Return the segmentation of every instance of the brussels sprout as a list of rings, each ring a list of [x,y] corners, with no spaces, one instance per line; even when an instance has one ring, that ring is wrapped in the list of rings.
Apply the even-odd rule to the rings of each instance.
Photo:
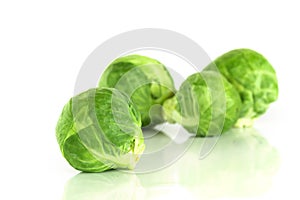
[[[132,102],[136,105],[137,109],[141,114],[142,126],[146,126],[151,124],[155,124],[163,122],[163,119],[161,110],[161,106],[152,106],[155,105],[161,105],[168,98],[173,96],[175,90],[173,80],[165,66],[158,61],[151,58],[139,55],[129,55],[127,56],[118,58],[111,63],[103,73],[99,82],[99,87],[106,87],[115,88],[126,93],[131,98]]]
[[[68,162],[76,169],[87,172],[101,172],[109,169],[122,168],[127,168],[132,169],[135,165],[144,149],[144,141],[141,129],[141,122],[140,115],[126,95],[116,89],[100,88],[88,90],[70,99],[64,107],[56,127],[56,137],[62,153]]]
[[[236,121],[240,110],[241,103],[240,96],[231,84],[219,73],[212,71],[202,71],[204,72],[194,74],[188,77],[182,84],[179,90],[173,98],[166,100],[163,106],[165,117],[167,121],[172,123],[176,122],[182,125],[189,133],[196,133],[197,136],[214,136],[226,131],[231,128]]]
[[[219,70],[236,89],[239,93],[241,97],[242,102],[242,106],[238,121],[235,125],[237,127],[248,127],[252,126],[254,119],[265,113],[270,104],[276,100],[278,96],[278,84],[275,71],[270,63],[260,54],[252,50],[248,49],[236,49],[224,54],[216,59],[214,62],[207,66],[205,70],[211,70],[216,65]]]

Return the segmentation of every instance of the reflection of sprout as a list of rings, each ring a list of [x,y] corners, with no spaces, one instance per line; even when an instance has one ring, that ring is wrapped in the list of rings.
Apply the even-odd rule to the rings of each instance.
[[[267,190],[271,184],[272,177],[278,169],[279,161],[279,155],[276,149],[271,146],[260,134],[253,129],[233,129],[228,132],[228,134],[221,135],[215,148],[207,158],[198,162],[190,166],[191,168],[180,172],[181,183],[197,192],[211,193],[207,195],[224,196],[248,196],[262,193],[262,192]],[[191,154],[184,158],[187,159],[191,159],[195,161],[199,155],[195,154]],[[193,170],[193,176],[191,179],[187,179],[187,172]],[[192,148],[198,149],[197,143]],[[202,188],[199,191],[198,188]]]
[[[130,56],[121,57],[113,61],[106,69],[102,75],[99,83],[99,87],[108,87],[115,88],[126,93],[131,98],[132,102],[136,105],[137,109],[141,114],[142,122],[142,126],[146,126],[152,123],[159,123],[163,120],[159,106],[155,108],[156,110],[149,113],[153,105],[157,104],[161,105],[166,99],[174,95],[174,87],[173,80],[165,66],[156,60],[144,56],[136,55],[128,55]]]
[[[235,88],[239,93],[241,97],[242,101],[242,105],[240,114],[239,119],[236,124],[237,127],[243,127],[252,126],[254,119],[265,113],[270,103],[274,102],[278,96],[278,85],[275,71],[270,63],[260,54],[252,50],[248,49],[236,49],[224,54],[215,60],[212,64],[208,66],[205,70],[209,70],[214,69],[216,65],[220,71]]]
[[[143,191],[140,187],[139,181],[135,174],[131,174],[123,173],[119,171],[107,171],[109,172],[98,174],[92,173],[81,173],[77,175],[68,181],[65,187],[63,200],[117,200],[123,199],[121,200],[144,199],[139,197],[143,196]]]
[[[173,98],[166,100],[163,106],[165,116],[168,122],[177,122],[190,132],[195,133],[199,136],[208,136],[219,135],[220,132],[224,132],[231,128],[237,119],[241,102],[240,98],[237,92],[229,82],[219,74],[217,72],[209,71],[205,71],[200,73],[196,73],[188,77],[182,84],[179,90]]]
[[[194,142],[183,156],[175,164],[156,172],[140,174],[124,173],[120,171],[112,170],[105,173],[94,174],[88,173],[80,173],[68,181],[65,187],[64,196],[64,200],[68,200],[119,199],[171,199],[171,197],[185,197],[189,199],[210,199],[226,197],[247,197],[261,194],[267,190],[271,184],[273,175],[276,173],[279,165],[279,155],[276,149],[269,144],[262,136],[253,129],[232,129],[228,132],[220,136],[217,144],[211,153],[203,160],[199,160],[199,149],[205,140],[215,139],[213,138],[189,138]],[[166,155],[161,154],[158,159],[163,160]],[[161,135],[155,135],[158,142],[161,138]],[[154,149],[156,144],[159,146],[162,144],[152,143]]]
[[[271,186],[273,176],[276,172],[279,166],[279,155],[276,149],[269,144],[266,139],[261,136],[255,129],[231,129],[230,131],[220,136],[218,142],[215,147],[205,159],[199,161],[199,149],[205,140],[213,140],[214,138],[195,138],[192,145],[188,150],[183,157],[170,167],[154,173],[137,175],[142,185],[146,190],[147,194],[154,190],[159,197],[158,192],[160,188],[166,186],[173,191],[177,188],[181,188],[186,191],[196,199],[216,198],[225,197],[245,197],[262,194]]]
[[[140,116],[127,96],[115,89],[101,88],[103,89],[91,89],[72,98],[64,107],[56,128],[56,135],[61,151],[68,162],[75,168],[82,171],[91,172],[99,172],[113,168],[128,168],[130,169],[134,167],[144,149],[144,142],[141,129],[141,123]]]

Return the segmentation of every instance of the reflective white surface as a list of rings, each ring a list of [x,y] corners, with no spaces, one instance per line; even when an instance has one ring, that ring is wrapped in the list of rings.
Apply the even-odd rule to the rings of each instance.
[[[148,2],[139,0],[127,1],[50,1],[0,1],[0,66],[1,108],[0,121],[1,129],[0,152],[0,199],[58,200],[64,198],[75,198],[79,195],[83,198],[79,191],[92,191],[100,199],[120,192],[122,186],[124,199],[133,193],[149,199],[169,199],[165,197],[184,199],[196,199],[200,196],[225,199],[231,199],[235,196],[239,199],[268,200],[300,199],[299,185],[300,175],[300,130],[299,60],[300,34],[299,24],[300,14],[297,1],[238,1],[234,0],[220,1],[179,1],[169,0]],[[97,174],[82,174],[95,184],[75,180],[79,172],[73,169],[62,156],[55,137],[55,127],[63,106],[73,94],[75,81],[81,66],[88,55],[100,44],[109,38],[124,31],[148,27],[171,29],[185,35],[200,44],[212,59],[232,49],[245,47],[257,50],[267,57],[277,71],[279,85],[279,98],[254,125],[266,141],[255,145],[250,145],[243,139],[245,147],[240,143],[240,151],[232,145],[228,150],[217,146],[210,159],[198,161],[199,150],[192,150],[186,154],[182,161],[158,173],[151,173],[143,177],[137,174],[133,179],[104,181],[105,192],[96,182],[112,172]],[[184,63],[157,52],[148,55],[177,70],[186,77],[192,73]],[[128,187],[133,182],[138,182],[137,187]],[[235,158],[235,162],[231,166],[229,161]],[[69,190],[79,184],[81,188]],[[273,145],[276,153],[270,153]],[[230,150],[235,155],[227,155]],[[166,137],[161,143],[168,142]],[[91,198],[90,192],[84,193]],[[271,149],[265,151],[266,145]],[[228,158],[220,160],[223,156]]]
[[[249,197],[258,196],[264,193],[270,188],[273,177],[277,172],[280,165],[280,157],[276,148],[272,147],[264,137],[254,129],[234,129],[229,132],[221,136],[216,146],[205,159],[199,161],[200,149],[204,139],[202,138],[189,138],[194,141],[180,159],[173,164],[155,172],[145,173],[130,173],[114,170],[96,174],[86,173],[80,173],[69,180],[66,184],[63,199],[68,200],[87,199],[85,200],[104,199],[169,199],[173,198],[196,199],[215,199],[229,197]],[[166,145],[168,136],[162,133],[154,135],[148,148],[153,150],[154,146],[160,147]],[[164,155],[163,154],[154,162],[159,162],[163,163]]]

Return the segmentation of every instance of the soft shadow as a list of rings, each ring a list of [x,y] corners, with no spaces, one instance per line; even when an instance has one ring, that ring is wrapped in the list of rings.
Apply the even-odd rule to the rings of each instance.
[[[190,138],[192,143],[183,156],[175,163],[160,170],[151,173],[135,174],[114,170],[101,173],[80,173],[68,181],[65,187],[64,200],[81,200],[108,199],[112,200],[117,199],[169,199],[173,198],[196,199],[215,199],[225,197],[248,197],[260,195],[268,190],[272,183],[272,179],[279,167],[279,154],[276,149],[269,144],[265,138],[254,129],[233,129],[220,137],[216,146],[207,157],[201,160],[199,159],[201,147],[204,140],[203,138]],[[155,146],[164,146],[169,140],[159,133],[156,137],[154,146],[149,149],[154,151]],[[157,154],[154,162],[165,159],[165,154]],[[158,139],[162,140],[159,145]]]
[[[182,128],[178,130],[168,126],[164,131],[155,129],[148,129],[143,131],[145,144],[146,148],[141,157],[134,170],[134,173],[146,173],[158,171],[162,169],[166,168],[176,162],[179,158],[183,156],[185,152],[193,142],[193,138],[190,137],[190,135],[186,135]],[[176,133],[173,138],[169,133]]]

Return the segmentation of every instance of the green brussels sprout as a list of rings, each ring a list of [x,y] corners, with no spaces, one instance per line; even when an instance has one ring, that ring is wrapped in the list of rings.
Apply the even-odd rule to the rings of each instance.
[[[136,105],[137,109],[141,114],[142,124],[143,127],[149,125],[155,124],[163,122],[163,119],[161,110],[161,106],[153,106],[156,105],[162,105],[165,100],[173,96],[175,90],[173,80],[165,66],[158,61],[151,58],[139,55],[130,55],[121,57],[113,61],[107,68],[102,75],[98,85],[100,87],[106,87],[115,88],[126,93],[131,98],[132,102]]]
[[[235,125],[237,127],[252,127],[254,119],[265,113],[270,103],[274,102],[278,97],[278,84],[275,71],[272,66],[267,60],[267,59],[260,54],[252,50],[248,49],[237,49],[226,53],[216,59],[214,62],[207,66],[205,70],[212,70],[216,65],[219,70],[235,88],[239,93],[241,97],[242,102],[242,106],[238,121]]]
[[[118,90],[109,88],[93,88],[82,93],[70,99],[64,107],[56,127],[56,136],[61,152],[70,165],[79,170],[86,172],[101,172],[109,169],[122,168],[126,168],[133,169],[144,149],[144,141],[141,129],[141,122],[140,115],[128,97]]]
[[[163,106],[164,114],[167,121],[174,124],[176,122],[180,124],[190,133],[196,133],[197,136],[215,136],[230,129],[236,121],[240,110],[241,102],[239,94],[229,82],[219,73],[212,71],[202,71],[204,72],[194,74],[190,76],[183,82],[175,96],[170,99],[166,100]]]

